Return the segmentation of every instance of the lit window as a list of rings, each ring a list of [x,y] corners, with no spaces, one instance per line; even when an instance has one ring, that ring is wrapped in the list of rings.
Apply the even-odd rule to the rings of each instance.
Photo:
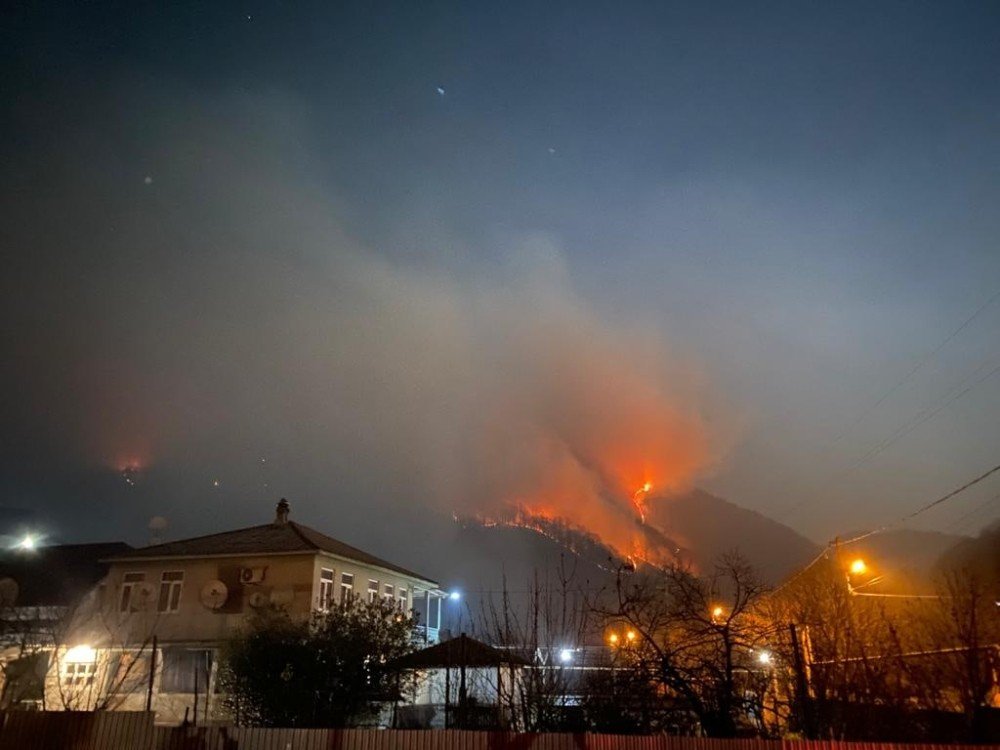
[[[173,613],[178,611],[184,575],[181,571],[167,571],[162,574],[157,608],[159,613]]]
[[[68,662],[64,664],[62,684],[66,686],[78,687],[79,686],[88,686],[93,684],[96,670],[96,665],[95,661],[88,661],[84,662]]]
[[[119,605],[119,612],[128,612],[133,611],[138,608],[143,603],[138,601],[138,586],[145,581],[145,573],[130,572],[123,575],[123,580]]]
[[[321,570],[319,588],[319,609],[324,610],[328,610],[333,601],[334,581],[334,570],[323,568]]]
[[[347,573],[342,573],[340,588],[340,594],[341,602],[346,604],[353,595],[354,579],[353,574]]]
[[[383,596],[384,600],[390,604],[392,604],[394,600],[395,592],[393,584],[384,584]]]
[[[409,609],[408,604],[408,590],[404,587],[400,587],[398,590],[398,597],[399,607],[401,611],[405,612]]]
[[[378,597],[379,593],[379,584],[377,580],[369,580],[368,585],[368,601],[371,603],[376,601]]]

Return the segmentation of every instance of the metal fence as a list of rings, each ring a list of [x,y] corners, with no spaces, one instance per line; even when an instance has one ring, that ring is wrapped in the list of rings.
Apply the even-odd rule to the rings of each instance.
[[[153,727],[154,714],[138,712],[9,712],[0,717],[0,750],[947,750],[972,750],[972,746],[739,739],[730,740],[661,736],[626,736],[583,734],[535,734],[457,730],[391,730],[361,729],[351,730],[206,727]]]
[[[154,714],[143,712],[12,711],[4,713],[0,719],[0,750],[110,750],[129,749],[146,750],[154,747]]]
[[[714,739],[687,737],[547,733],[543,734],[458,730],[388,730],[366,729],[351,730],[238,728],[162,728],[157,728],[155,750],[936,750],[958,750],[972,746],[948,745],[832,742],[747,739]]]

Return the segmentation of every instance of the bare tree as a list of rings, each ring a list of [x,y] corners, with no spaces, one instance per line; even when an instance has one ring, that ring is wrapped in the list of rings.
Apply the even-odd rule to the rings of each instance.
[[[732,736],[748,725],[763,731],[761,706],[770,677],[755,656],[766,641],[767,631],[752,609],[767,589],[744,559],[736,553],[724,556],[704,576],[678,565],[661,571],[626,572],[625,567],[619,570],[613,602],[595,602],[594,607],[609,628],[621,627],[622,633],[615,632],[617,647],[622,650],[625,666],[653,679],[675,711],[694,714],[704,731],[711,736]]]
[[[125,611],[119,611],[117,594],[101,584],[63,613],[62,617],[49,621],[44,637],[50,651],[47,695],[52,697],[52,707],[67,710],[112,710],[120,707],[130,697],[144,694],[152,665],[153,641],[160,615],[153,609],[151,601],[139,601]]]
[[[569,565],[563,556],[558,567],[542,576],[538,571],[520,596],[511,590],[504,575],[500,598],[488,598],[482,603],[479,617],[481,629],[495,646],[513,651],[530,662],[531,666],[521,671],[519,677],[498,685],[499,699],[508,717],[523,731],[556,731],[575,728],[567,710],[566,699],[578,674],[572,663],[578,648],[587,642],[591,623],[585,593],[577,583],[575,565]]]
[[[939,687],[935,695],[946,703],[944,707],[964,713],[967,740],[986,741],[986,714],[994,694],[1000,692],[996,677],[1000,669],[1000,618],[997,613],[997,582],[982,571],[971,567],[945,569],[940,580],[938,605],[929,618],[928,656],[933,659],[926,659],[932,666],[932,682]]]

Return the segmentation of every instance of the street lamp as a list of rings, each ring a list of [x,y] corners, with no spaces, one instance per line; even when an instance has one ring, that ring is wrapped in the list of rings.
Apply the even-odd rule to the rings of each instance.
[[[36,549],[38,542],[37,538],[31,534],[25,534],[23,538],[18,543],[16,548],[26,551],[32,551]]]
[[[869,568],[863,559],[857,558],[851,562],[849,570],[852,575],[862,575],[866,573]]]
[[[449,593],[448,598],[452,601],[459,601],[461,598],[461,592],[457,590],[454,590]]]
[[[572,649],[568,648],[562,648],[559,653],[559,658],[561,662],[566,663],[572,661],[573,655]]]

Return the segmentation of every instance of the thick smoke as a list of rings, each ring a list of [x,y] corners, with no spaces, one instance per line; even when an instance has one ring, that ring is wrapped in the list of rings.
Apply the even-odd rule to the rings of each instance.
[[[630,544],[636,519],[631,497],[645,482],[660,490],[683,489],[711,464],[712,448],[701,375],[666,348],[659,332],[602,315],[573,291],[563,254],[548,237],[511,238],[506,256],[488,263],[401,262],[389,248],[367,246],[348,235],[348,208],[309,166],[308,148],[288,149],[287,143],[309,139],[259,104],[245,105],[241,129],[221,127],[217,113],[163,116],[138,144],[93,129],[87,142],[19,170],[21,183],[6,205],[19,218],[3,239],[20,253],[5,287],[5,338],[13,356],[28,365],[4,376],[13,419],[5,428],[31,462],[118,470],[133,464],[141,473],[182,476],[164,496],[148,488],[149,512],[183,515],[194,501],[176,487],[220,484],[233,515],[253,496],[287,494],[311,510],[341,519],[410,506],[465,513],[493,514],[518,505],[586,527],[622,548]],[[244,121],[271,122],[248,132]]]

